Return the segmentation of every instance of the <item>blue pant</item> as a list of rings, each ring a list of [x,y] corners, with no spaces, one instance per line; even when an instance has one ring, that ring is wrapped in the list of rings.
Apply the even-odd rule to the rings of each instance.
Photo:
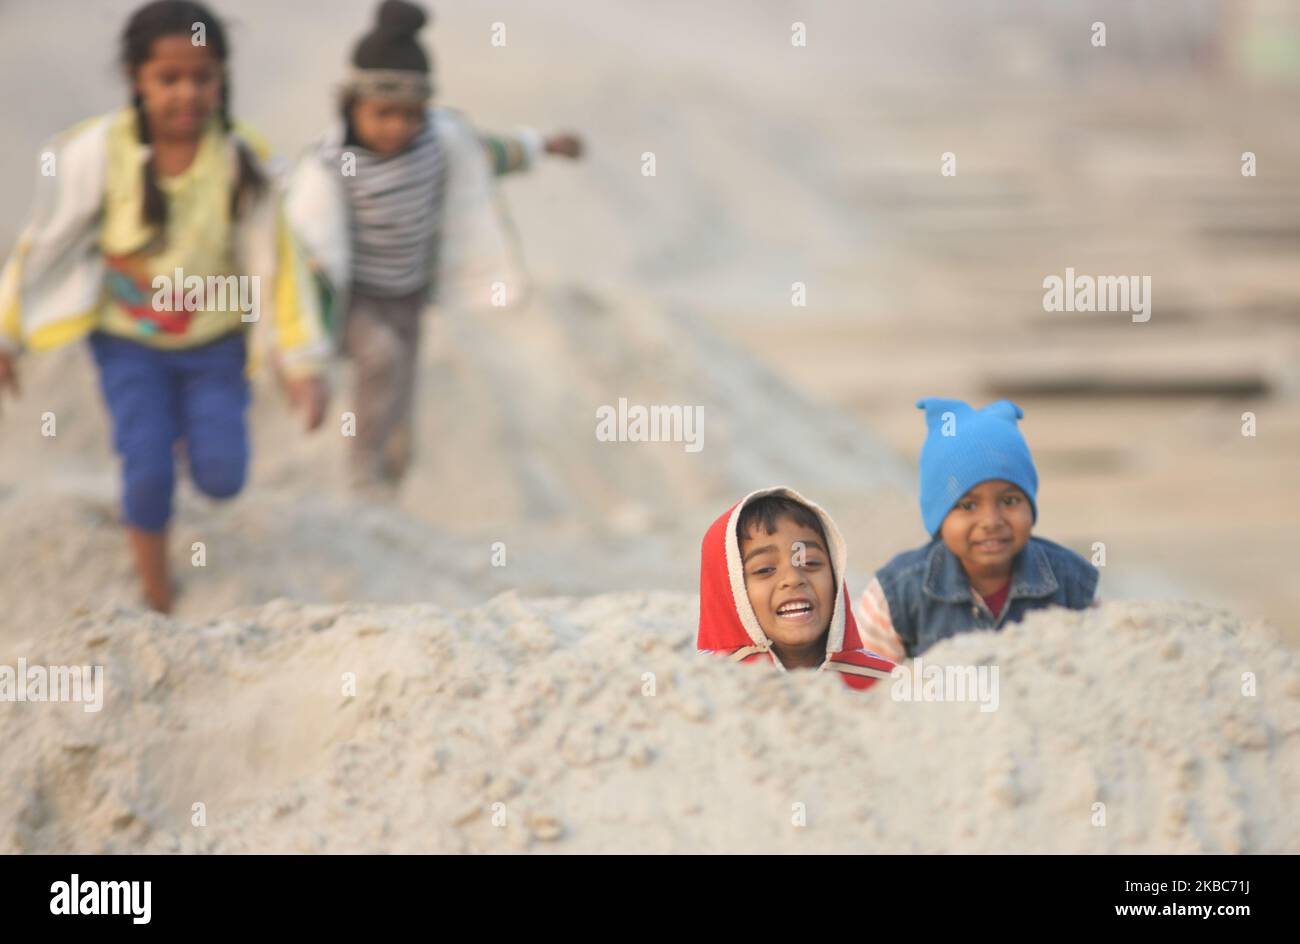
[[[90,336],[90,343],[99,371],[102,391],[112,419],[114,446],[123,461],[125,522],[139,529],[156,532],[164,529],[171,515],[175,479],[174,450],[178,440],[184,439],[191,477],[200,491],[217,499],[237,495],[245,481],[249,452],[245,414],[250,398],[245,369],[245,342],[240,332],[194,349],[163,351],[97,331]]]

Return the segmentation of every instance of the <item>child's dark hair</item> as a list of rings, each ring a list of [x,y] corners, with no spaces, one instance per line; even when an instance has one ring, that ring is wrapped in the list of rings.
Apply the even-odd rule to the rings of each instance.
[[[801,526],[817,532],[829,553],[824,530],[818,516],[807,505],[782,495],[766,495],[752,501],[742,509],[737,522],[737,541],[744,541],[751,530],[760,526],[767,535],[775,533],[778,519],[786,518]]]
[[[360,98],[353,90],[344,90],[340,95],[338,100],[341,118],[344,124],[344,139],[343,143],[345,147],[357,147],[361,145],[361,141],[357,135],[353,119],[353,110]]]
[[[150,58],[154,42],[163,37],[179,35],[191,36],[195,24],[203,24],[206,46],[219,63],[227,62],[229,52],[224,29],[213,13],[201,4],[190,0],[155,0],[135,10],[121,35],[121,64],[131,73]],[[230,210],[232,218],[237,216],[246,195],[260,196],[266,188],[266,181],[243,142],[237,142],[238,172],[231,198]],[[166,198],[158,184],[155,164],[152,158],[143,167],[144,194],[142,216],[144,222],[165,231],[167,219]],[[149,128],[142,97],[137,90],[133,95],[138,139],[144,144],[150,144]],[[230,77],[224,74],[218,112],[224,131],[229,132],[233,125],[228,110],[230,91]]]

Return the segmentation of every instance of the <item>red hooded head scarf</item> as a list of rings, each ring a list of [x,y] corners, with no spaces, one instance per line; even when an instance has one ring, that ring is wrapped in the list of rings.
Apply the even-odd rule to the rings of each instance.
[[[753,492],[716,519],[706,533],[702,546],[700,590],[700,619],[697,647],[700,651],[726,655],[739,662],[768,661],[783,669],[751,606],[746,590],[736,526],[741,512],[752,500],[771,495],[785,496],[805,506],[816,515],[828,542],[837,589],[827,640],[826,658],[819,670],[839,671],[844,682],[853,689],[864,689],[889,676],[893,663],[863,648],[853,615],[844,576],[847,560],[846,543],[826,511],[787,487],[774,487]]]

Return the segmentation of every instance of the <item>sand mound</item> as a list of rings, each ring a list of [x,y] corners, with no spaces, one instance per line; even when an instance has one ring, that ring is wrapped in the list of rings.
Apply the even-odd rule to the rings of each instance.
[[[1113,604],[1091,613],[1044,612],[1002,633],[962,636],[930,651],[926,663],[998,666],[1001,692],[996,712],[971,704],[896,701],[888,684],[857,695],[827,677],[728,665],[693,653],[695,601],[684,595],[633,593],[533,600],[510,593],[458,613],[430,606],[307,606],[280,600],[195,626],[125,610],[90,614],[26,643],[29,664],[95,661],[105,666],[106,698],[98,714],[70,704],[7,704],[0,713],[10,799],[0,810],[0,851],[188,851],[797,850],[1300,851],[1300,826],[1287,809],[1300,786],[1300,665],[1265,629],[1201,607]],[[1257,695],[1241,693],[1245,672],[1255,673]],[[355,673],[356,696],[344,695],[345,673]],[[207,825],[192,825],[199,803]]]
[[[180,585],[177,615],[192,622],[281,597],[318,603],[436,601],[445,606],[469,606],[511,589],[531,596],[690,587],[697,576],[699,538],[713,517],[738,496],[775,482],[796,482],[840,514],[840,525],[861,554],[852,581],[860,587],[870,564],[916,529],[902,463],[839,411],[808,400],[701,324],[632,293],[607,298],[571,286],[544,289],[528,311],[492,317],[430,312],[419,395],[417,460],[395,505],[375,505],[350,494],[345,484],[346,442],[332,425],[305,437],[265,371],[259,376],[251,419],[254,445],[249,485],[233,502],[218,504],[199,496],[182,473],[169,542],[172,568]],[[6,403],[0,434],[0,593],[0,659],[7,641],[64,620],[79,609],[141,605],[118,523],[119,465],[84,344],[24,361],[24,399]],[[697,454],[674,442],[640,444],[598,441],[595,411],[620,400],[702,406],[708,444]],[[339,365],[337,410],[351,409],[347,365]],[[41,436],[42,414],[57,416],[57,436]],[[207,548],[202,571],[191,565],[195,541]],[[498,542],[508,550],[508,567],[491,566]]]

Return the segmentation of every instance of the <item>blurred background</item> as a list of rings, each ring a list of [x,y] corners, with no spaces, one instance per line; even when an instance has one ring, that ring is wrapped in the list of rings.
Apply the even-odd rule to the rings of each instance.
[[[1271,621],[1297,642],[1300,585],[1289,573],[1300,556],[1300,214],[1300,4],[1275,0],[791,2],[787,0],[497,0],[436,4],[426,33],[442,99],[485,128],[575,129],[587,139],[588,159],[510,180],[502,187],[537,291],[526,310],[489,316],[431,313],[421,389],[417,467],[397,507],[363,506],[345,492],[340,437],[298,435],[278,393],[262,380],[255,412],[254,474],[245,496],[222,508],[183,492],[174,532],[178,567],[187,565],[192,540],[209,544],[209,567],[184,574],[178,614],[199,617],[272,598],[468,603],[504,589],[543,594],[696,587],[699,539],[713,517],[751,488],[786,483],[829,508],[850,540],[853,592],[892,554],[923,542],[913,478],[924,426],[914,401],[928,395],[1017,400],[1042,479],[1038,533],[1090,555],[1096,541],[1107,547],[1101,590],[1106,597],[1197,599]],[[0,630],[37,632],[42,622],[135,599],[116,516],[117,473],[88,355],[81,348],[24,359],[25,398],[0,418]],[[9,251],[27,211],[41,142],[77,120],[127,103],[115,43],[133,2],[0,2],[0,60],[6,145],[0,152],[0,250]],[[234,110],[291,159],[324,130],[351,47],[372,19],[372,2],[215,0],[230,29]],[[705,407],[705,449],[594,441],[595,410],[619,400]],[[1152,319],[1136,325],[1128,314],[1044,312],[1042,280],[1071,266],[1078,274],[1151,276]],[[37,435],[44,410],[60,417],[54,440]],[[489,566],[492,541],[509,548],[508,567]],[[1256,154],[1257,177],[1240,173],[1245,151]],[[1242,436],[1242,413],[1256,415],[1257,436]],[[807,306],[791,306],[794,282],[806,285]],[[791,45],[793,23],[806,25],[807,46]],[[491,46],[493,23],[505,23],[506,46]],[[956,176],[940,175],[943,153],[955,154]],[[643,153],[655,153],[656,176],[641,175]],[[1105,23],[1105,47],[1093,46],[1094,22]],[[341,367],[339,409],[347,409],[347,375]]]

